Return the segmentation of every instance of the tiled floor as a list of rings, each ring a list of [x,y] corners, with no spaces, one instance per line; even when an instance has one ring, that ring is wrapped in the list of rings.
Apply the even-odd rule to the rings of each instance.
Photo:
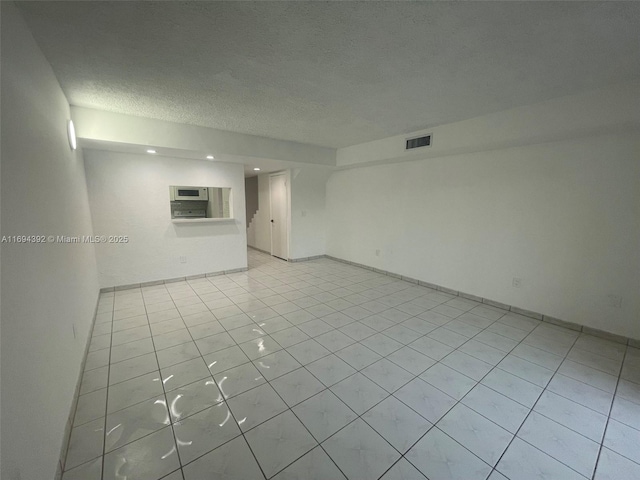
[[[87,361],[66,466],[65,480],[126,479],[130,480],[283,479],[466,479],[640,479],[640,350],[561,328],[327,259],[290,264],[251,250],[249,272],[103,294]]]

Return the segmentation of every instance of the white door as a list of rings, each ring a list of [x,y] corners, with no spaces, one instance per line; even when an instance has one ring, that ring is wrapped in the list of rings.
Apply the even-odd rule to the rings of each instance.
[[[271,255],[287,260],[288,256],[287,214],[287,195],[286,174],[270,175],[270,190],[271,232]]]

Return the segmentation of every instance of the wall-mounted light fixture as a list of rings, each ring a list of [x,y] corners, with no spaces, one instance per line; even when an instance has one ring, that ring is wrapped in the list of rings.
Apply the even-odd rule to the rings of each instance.
[[[214,156],[212,155],[208,155],[207,154],[206,159],[210,160],[214,160]]]
[[[147,149],[146,152],[150,154],[155,154],[157,153],[156,150],[152,149]]]
[[[261,169],[257,167],[256,167],[252,170],[256,171],[260,171]]]
[[[77,141],[76,137],[75,128],[72,120],[68,120],[67,127],[68,139],[70,147],[72,150],[76,150],[77,146]]]

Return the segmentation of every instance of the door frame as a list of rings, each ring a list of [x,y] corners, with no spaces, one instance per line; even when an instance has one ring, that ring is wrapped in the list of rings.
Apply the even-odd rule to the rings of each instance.
[[[291,212],[290,194],[290,173],[289,169],[284,171],[276,172],[269,174],[269,202],[270,210],[269,214],[270,242],[270,254],[274,257],[273,250],[273,228],[270,220],[273,219],[272,192],[272,177],[284,176],[285,184],[285,205],[286,249],[284,260],[289,261],[290,245],[291,219],[290,210]]]

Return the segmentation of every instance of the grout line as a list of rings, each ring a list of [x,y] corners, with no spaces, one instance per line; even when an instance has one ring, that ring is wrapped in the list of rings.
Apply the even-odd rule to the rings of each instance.
[[[271,380],[267,380],[265,377],[265,383],[258,386],[252,388],[235,396],[238,396],[243,394],[258,387],[263,385],[268,384],[278,396],[287,407],[287,410],[280,412],[279,414],[264,421],[248,430],[246,431],[250,431],[259,426],[281,414],[286,412],[288,410],[289,411],[293,414],[308,432],[311,436],[318,444],[317,446],[320,446],[327,455],[338,469],[340,471],[344,474],[340,468],[335,462],[328,454],[322,445],[321,442],[317,442],[315,438],[311,433],[307,427],[299,418],[293,410],[293,407],[288,405],[288,403],[284,401],[284,399],[280,394],[271,384],[272,381],[277,379],[283,376],[298,370],[304,369],[306,371],[315,378],[316,378],[311,371],[308,370],[305,365],[300,364],[300,367],[295,369],[280,376],[276,377],[275,377]],[[331,393],[333,393],[330,389],[330,388],[325,385],[318,379],[319,382],[325,387],[322,391],[315,394],[310,397],[309,398],[297,403],[297,404],[293,406],[296,406],[313,397],[314,396],[324,392],[327,390],[331,391]],[[281,471],[285,469],[290,465],[309,452],[305,452],[302,456],[295,459],[289,464],[284,467],[280,470],[278,471]],[[284,347],[281,346],[280,345],[281,349],[271,353],[277,353],[281,351],[283,351],[287,353],[291,356],[291,355]],[[258,359],[272,354],[268,354],[253,360],[249,359],[249,363],[251,363],[254,367],[255,369],[255,365],[253,363],[253,362],[258,360]],[[334,353],[335,352],[330,352],[330,353],[318,359],[314,360],[315,361],[325,358]],[[257,458],[254,453],[254,457],[264,475],[264,471],[257,460]],[[237,346],[241,348],[239,343],[238,345],[237,341],[232,337],[231,338],[233,339]],[[248,441],[247,442],[247,443],[253,454],[253,451]],[[356,417],[358,418],[362,417],[355,412],[353,413],[359,416]],[[265,331],[265,335],[270,336],[268,337],[272,338],[270,334],[267,334]],[[360,371],[356,371],[351,375],[354,375]],[[223,326],[228,334],[229,330],[225,329],[227,328]],[[316,319],[310,320],[309,321],[309,322],[318,319],[317,317]],[[243,436],[244,436],[246,432],[242,432]],[[332,328],[332,330],[337,330],[336,328]],[[314,449],[317,447],[313,447],[310,451]],[[351,409],[347,404],[346,407]],[[313,336],[308,339],[313,339]],[[273,340],[279,345],[277,341]],[[352,423],[350,421],[348,425]],[[347,426],[346,424],[343,428]],[[327,440],[326,438],[323,442]],[[304,322],[302,323],[306,323],[308,322]],[[291,357],[294,358],[295,361],[295,357]],[[388,396],[384,398],[388,398]],[[343,404],[342,400],[340,400]],[[246,438],[245,436],[245,440],[246,442]],[[280,472],[276,472],[276,474],[278,473]],[[257,322],[253,322],[256,323],[257,325]],[[251,340],[247,341],[250,342]],[[338,398],[340,397],[335,396]],[[336,431],[334,434],[337,433]],[[243,327],[238,327],[241,328]],[[278,332],[273,332],[276,333]],[[307,332],[302,332],[305,333]],[[301,343],[303,342],[298,342]],[[309,362],[312,363],[314,362]],[[231,367],[234,368],[236,367]],[[335,382],[338,383],[340,382]],[[232,398],[234,397],[229,397]]]
[[[405,453],[405,454],[402,454],[402,458],[405,458],[405,460],[411,464],[415,468],[422,473],[423,472],[407,458],[406,459],[406,455],[413,448],[414,448],[416,444],[420,442],[433,428],[436,428],[441,432],[447,436],[452,440],[481,461],[492,469],[492,471],[496,468],[494,467],[489,464],[483,459],[463,445],[455,439],[449,435],[437,426],[438,422],[448,414],[454,408],[458,405],[462,403],[462,401],[477,385],[481,384],[482,380],[498,367],[497,366],[502,360],[496,364],[479,380],[475,382],[477,383],[463,395],[460,399],[456,399],[447,393],[441,390],[437,387],[422,379],[418,376],[417,378],[419,378],[426,383],[432,387],[442,392],[446,395],[457,401],[445,412],[434,422],[428,420],[431,424],[432,422],[432,427],[413,443]],[[435,364],[431,366],[434,366],[440,364],[442,360],[452,353],[453,353],[459,350],[459,348],[470,341],[475,338],[475,336],[470,338],[465,342],[448,354],[443,357],[439,360],[437,360]],[[502,427],[480,413],[475,411],[475,410],[470,407],[467,407],[468,408],[472,410],[477,414],[501,428],[510,434],[512,433],[508,431]],[[475,381],[475,379],[473,379],[451,367],[449,367],[445,364],[441,364],[446,367],[450,368],[460,374],[466,376],[472,380]],[[486,327],[481,331],[484,331],[490,327],[490,326],[495,324],[501,317],[497,318],[499,319],[494,320],[492,324],[491,324]],[[516,344],[510,351],[505,353],[505,355],[503,359],[513,351],[517,346]],[[515,402],[513,399],[496,391],[496,393],[500,394],[511,400]],[[487,386],[483,384],[486,388],[491,388]],[[407,406],[413,410],[408,404]],[[399,400],[403,403],[401,399],[397,399]],[[463,405],[466,407],[466,404],[461,404]],[[497,463],[496,461],[496,466],[499,461],[499,459]],[[515,433],[513,437],[514,439],[515,437]],[[480,333],[482,332],[478,332],[478,334]],[[477,359],[481,361],[483,360]],[[448,346],[451,348],[453,347]],[[518,344],[519,345],[520,341]],[[506,447],[505,450],[506,452]]]
[[[229,397],[225,397],[224,393],[220,388],[209,368],[199,347],[193,338],[193,337],[189,329],[185,323],[185,326],[196,348],[200,354],[200,357],[205,365],[206,368],[209,373],[209,375],[213,381],[221,395],[223,399],[223,403],[224,403],[228,411],[231,415],[234,421],[244,440],[252,454],[256,463],[262,474],[265,478],[267,478],[262,467],[259,462],[251,446],[247,440],[245,435],[242,429],[241,429],[233,412],[229,406],[227,401]],[[211,312],[214,317],[220,324],[227,334],[236,344],[239,348],[239,346],[233,337],[231,337],[228,333],[228,331],[225,326],[221,323],[220,322],[215,315]],[[190,284],[191,291],[192,289],[200,301],[202,301],[199,294],[193,290],[193,286],[192,288]],[[203,456],[220,447],[217,447],[212,450],[202,455]],[[188,463],[192,463],[201,457],[198,457]],[[178,312],[179,313],[184,323],[184,320],[178,308]],[[250,364],[252,360],[250,360],[247,355],[247,359],[249,359]],[[237,435],[234,439],[239,437]],[[172,423],[172,429],[173,427],[173,421]],[[180,462],[182,466],[182,461],[180,461]],[[241,349],[243,353],[245,352]],[[201,338],[205,338],[207,337],[203,337]],[[212,352],[210,353],[214,353],[216,352]],[[206,408],[210,408],[212,407],[208,407]],[[218,291],[220,291],[219,288]],[[213,334],[216,335],[218,334]],[[245,355],[246,357],[246,352]],[[234,368],[236,367],[231,367]]]
[[[514,439],[517,438],[540,451],[544,454],[550,457],[579,474],[581,474],[561,461],[536,447],[518,436],[518,434],[524,425],[542,396],[547,389],[548,384],[553,377],[552,376],[540,393],[522,422],[516,431],[511,440],[503,451],[498,460],[493,467],[492,472],[497,471],[501,473],[497,468],[501,460],[508,450],[513,442]],[[579,336],[576,336],[570,347],[564,357],[565,359],[575,344]],[[554,372],[554,375],[557,373],[562,363],[560,363]],[[559,425],[564,426],[558,422]]]
[[[356,419],[361,419],[368,425],[369,424],[365,421],[367,420],[362,419],[363,414],[364,415],[369,411],[374,408],[381,403],[393,395],[392,392],[390,395],[388,391],[387,391],[381,386],[374,381],[376,380],[371,379],[362,373],[362,369],[363,370],[367,368],[374,363],[376,363],[382,359],[385,359],[388,355],[387,356],[383,356],[379,359],[375,360],[372,364],[366,366],[359,370],[357,370],[352,374],[343,379],[338,382],[336,382],[336,384],[341,382],[352,376],[356,375],[357,373],[361,373],[363,376],[376,385],[380,388],[386,393],[389,394],[385,396],[385,398],[373,405],[371,407],[361,414],[358,414],[358,413],[354,411],[354,414],[358,416],[357,417]],[[334,351],[335,352],[330,352],[329,354],[319,358],[319,359],[314,360],[314,361],[309,363],[306,365],[302,365],[301,369],[302,368],[304,369],[309,373],[315,378],[317,378],[313,373],[306,368],[309,364],[327,357],[333,354],[334,356],[336,352]],[[322,444],[323,443],[333,436],[337,434],[340,431],[345,428],[353,422],[350,422],[346,425],[345,425],[337,431],[332,434],[331,436],[326,439],[324,439],[322,443],[321,443],[319,444],[327,454],[332,461],[334,460],[328,455],[328,454],[322,445]],[[312,398],[314,396],[324,392],[327,390],[328,390],[333,394],[335,395],[331,389],[331,387],[326,387],[326,385],[321,382],[319,378],[318,381],[326,388],[311,397],[308,398]],[[393,325],[389,327],[388,328],[378,332],[375,334],[373,335],[377,335],[378,333],[382,333],[390,328],[394,328],[392,327],[400,324],[404,322],[398,322]],[[397,451],[393,445],[391,445],[387,439],[381,435],[376,431],[381,438],[386,442],[393,448]],[[289,408],[296,417],[303,425],[308,431],[308,429],[305,424],[301,421],[300,420],[292,409],[292,407],[289,407]],[[403,346],[397,349],[393,352],[389,353],[389,355],[402,348],[404,348],[405,344],[403,344]],[[413,378],[404,384],[411,382],[418,376],[413,376],[415,377]],[[309,399],[306,399],[301,402],[299,402],[296,406],[308,400]],[[400,452],[398,451],[399,455],[400,453],[401,459],[404,455]],[[351,318],[355,321],[351,322],[352,323],[356,322],[360,320],[358,320]],[[344,401],[342,401],[339,397],[335,396],[341,401],[344,405]],[[337,330],[337,328],[333,327],[332,330]],[[353,411],[348,405],[345,406]],[[422,335],[418,338],[421,338],[426,335]],[[337,466],[339,470],[342,471],[337,465],[336,463],[336,468]],[[279,396],[281,395],[274,389]],[[393,397],[395,398],[400,401],[402,400],[397,399],[397,397]],[[315,320],[309,320],[309,322],[313,321]],[[252,428],[255,428],[259,425],[256,425],[256,426]],[[373,314],[375,313],[371,312],[372,315],[375,315]],[[267,380],[268,384],[269,383],[271,382]],[[487,328],[491,325],[489,325],[485,328]],[[432,428],[434,425],[436,424],[432,424]],[[407,405],[408,408],[412,408],[410,407]],[[347,347],[349,346],[345,347],[343,348],[349,348]],[[329,333],[331,330],[328,332],[325,333]],[[393,308],[395,307],[391,307],[389,308]],[[306,323],[308,322],[304,322],[302,323]],[[386,336],[389,338],[392,338],[390,337]],[[313,337],[310,339],[314,339]],[[356,341],[356,343],[360,343],[358,342]],[[367,347],[365,346],[365,348],[369,348]],[[403,368],[401,367],[397,366],[400,368]],[[291,373],[293,372],[289,372],[287,373]],[[416,414],[418,414],[419,415],[417,411]],[[314,439],[313,435],[311,435]],[[419,439],[415,442],[419,441]],[[395,339],[391,339],[394,340],[395,342]],[[398,388],[396,391],[399,390]],[[309,433],[311,434],[310,430]],[[387,311],[389,309],[388,307]],[[286,349],[283,350],[286,351]],[[343,349],[338,350],[339,351]],[[412,374],[411,374],[412,376],[414,375]],[[272,379],[275,380],[275,379],[276,378]],[[285,400],[283,399],[282,399],[283,401]],[[407,452],[409,450],[408,448]],[[391,468],[393,466],[392,464]],[[324,317],[319,317],[322,318]],[[412,318],[414,317],[409,317]],[[415,332],[418,333],[420,332]],[[400,343],[402,342],[397,342]],[[336,357],[339,358],[341,357]],[[300,369],[295,369],[298,370]],[[258,387],[253,387],[256,388]],[[335,460],[334,463],[335,465]],[[366,303],[365,301],[364,303]],[[444,303],[443,301],[442,303]],[[406,321],[405,319],[404,321]],[[274,353],[276,353],[275,351]],[[410,373],[409,371],[408,373]],[[286,375],[285,373],[284,375]],[[279,378],[278,376],[277,378]],[[402,388],[401,386],[400,388]],[[243,393],[245,393],[244,391]],[[431,423],[430,421],[429,423]],[[372,426],[371,428],[373,428]],[[286,466],[285,468],[287,468]],[[495,321],[494,322],[495,324]],[[286,402],[285,403],[286,405]],[[375,429],[374,430],[375,432]]]
[[[626,359],[627,350],[625,349],[619,371],[615,389],[614,390],[610,407],[607,415],[607,419],[604,430],[602,435],[602,439],[600,443],[597,456],[592,475],[593,479],[595,476],[604,444],[607,431],[611,418],[611,414],[616,398],[617,391],[620,383],[622,371],[624,367],[624,363]],[[618,454],[626,458],[623,454]]]
[[[182,463],[180,453],[178,447],[178,443],[171,416],[171,412],[169,410],[169,404],[164,383],[162,380],[162,374],[155,345],[151,328],[151,323],[148,317],[146,304],[144,301],[144,295],[142,295],[145,312],[151,340],[153,347],[157,365],[160,382],[162,387],[165,404],[166,413],[168,417],[169,424],[174,442],[173,447],[175,449],[178,460],[179,468],[184,479],[184,474],[182,470]],[[150,435],[160,431],[166,427],[162,427],[149,434]]]
[[[101,469],[101,479],[104,479],[105,473],[106,440],[107,424],[108,413],[109,391],[109,387],[111,364],[111,352],[113,340],[113,325],[115,314],[115,303],[116,297],[114,292],[113,300],[113,304],[114,310],[112,311],[111,330],[111,336],[109,346],[109,362],[107,366],[106,396],[105,403],[105,407],[104,424],[102,437],[102,446]]]
[[[386,336],[384,337],[390,338],[395,341],[396,340],[384,333],[387,330],[396,326],[403,325],[407,321],[413,318],[419,318],[418,315],[411,315],[409,313],[410,317],[401,321],[389,320],[394,324],[389,327],[380,331],[376,331],[372,336],[381,333]],[[355,284],[359,284],[364,286],[365,284],[369,284],[367,289],[376,289],[384,286],[385,285],[389,285],[392,283],[396,283],[393,281],[389,282],[371,286],[370,283],[375,279],[373,278],[369,278],[371,279],[366,279],[358,282],[354,282]],[[503,360],[508,355],[513,352],[513,349],[518,348],[516,347],[523,343],[525,339],[535,331],[541,324],[540,322],[535,328],[527,332],[527,335],[514,346],[510,351],[505,353],[506,352],[500,351],[506,355],[503,356]],[[337,357],[336,353],[340,351],[353,345],[359,344],[364,346],[366,348],[370,348],[365,345],[361,343],[364,339],[365,340],[370,337],[366,337],[366,338],[359,340],[352,339],[355,343],[352,344],[348,346],[344,347],[339,350],[335,351],[330,351],[330,353],[320,358],[325,358],[329,355],[336,355]],[[388,396],[393,396],[398,400],[394,395],[399,389],[397,389],[391,394],[383,388],[383,391],[388,394],[384,399],[377,403],[362,414],[357,416],[357,418],[361,418],[365,414],[373,408],[374,408],[380,403],[384,401],[390,397]],[[477,333],[474,337],[467,338],[467,340],[462,344],[455,348],[451,347],[447,345],[448,347],[453,348],[452,352],[451,352],[443,357],[439,360],[436,360],[434,364],[432,366],[437,364],[439,363],[450,354],[458,350],[465,344],[476,337]],[[310,276],[314,277],[318,279],[318,281],[322,280],[322,282],[314,284],[310,284],[312,287],[319,288],[315,285],[319,285],[325,283],[333,283],[328,280],[317,275],[313,275],[309,273],[304,273],[300,276],[312,275]],[[283,330],[294,327],[299,329],[299,325],[303,323],[307,323],[308,322],[302,322],[302,323],[296,324],[292,324],[292,326],[291,327],[287,327],[283,329],[269,333],[265,332],[265,336],[267,336],[275,341],[278,346],[278,342],[273,339],[272,334],[275,334]],[[348,324],[337,327],[335,327],[331,324],[328,324],[333,328],[327,332],[325,333],[328,333],[332,331],[340,331],[340,328],[346,327],[347,325],[351,325],[355,323],[359,322],[363,319],[358,320],[351,318],[353,321],[348,323]],[[315,337],[311,337],[308,339],[302,340],[301,342],[297,342],[288,346],[285,349],[284,346],[281,350],[277,350],[275,353],[282,351],[288,353],[286,354],[292,355],[288,352],[288,348],[290,348],[293,346],[303,342],[310,339],[315,340],[317,344],[318,342],[314,339],[317,338],[317,334]],[[408,300],[400,304],[395,305],[391,306],[393,305],[383,304],[387,307],[385,311],[391,309],[398,307],[398,306],[406,303],[410,303],[419,298],[421,297],[419,296]],[[326,292],[329,293],[338,289],[348,289],[348,287],[342,286],[335,284],[334,282],[334,285],[336,285],[336,288],[331,290],[324,290],[320,293],[310,294],[309,296],[319,295]],[[278,292],[272,289],[274,288],[278,288],[279,285],[274,286],[270,286],[259,281],[261,280],[257,279],[253,279],[254,282],[255,281],[260,284],[273,291],[274,291],[274,294],[279,295],[283,295],[278,293],[276,293]],[[551,377],[551,379],[547,383],[545,387],[543,387],[542,391],[538,398],[539,399],[542,394],[547,390],[547,387],[553,377],[557,374],[558,370],[562,364],[562,362],[561,362],[556,369]],[[496,324],[503,317],[509,312],[504,312],[506,313],[497,319],[493,320],[492,319],[492,323],[488,325],[479,332],[478,333],[478,334]],[[475,379],[472,379],[475,383],[474,387],[467,392],[460,400],[456,401],[456,403],[450,408],[453,408],[464,399],[469,392],[483,380],[481,378],[479,381],[475,381]],[[202,358],[204,362],[204,354],[203,356],[200,349],[197,344],[195,344],[195,340],[194,340],[190,330],[188,329],[190,328],[185,325],[187,329],[191,338],[191,341],[193,341],[196,346],[197,349],[200,354],[200,358]],[[392,295],[398,293],[403,290],[401,288],[400,290],[390,291],[385,291],[381,292],[381,296]],[[403,345],[401,347],[386,355],[381,357],[381,359],[383,358],[388,360],[388,356],[398,350],[408,346],[410,348],[413,348],[409,346],[410,344],[403,344],[402,342],[398,342]],[[567,353],[564,355],[563,360],[564,361],[569,353],[572,349],[575,344],[575,343],[579,337],[579,335],[574,338],[574,339],[572,343],[572,346],[568,348]],[[438,325],[436,329],[433,330],[435,330],[441,328],[446,327],[450,322],[459,318],[459,316],[457,317],[451,318],[446,324],[442,325]],[[248,312],[242,310],[244,315],[247,315],[255,324],[259,326],[259,323],[261,320],[255,320],[249,316],[251,312],[246,313]],[[343,379],[339,381],[343,381],[351,376],[355,375],[357,373],[362,373],[362,369],[363,370],[369,366],[366,366],[359,370],[356,369],[356,371],[344,379]],[[268,384],[273,388],[273,386],[271,386],[271,382],[282,376],[278,376],[280,377],[274,377],[273,379],[269,380],[268,381],[265,377],[265,383],[264,383],[260,385],[259,386],[263,385]],[[189,286],[194,293],[198,296],[199,301],[203,301],[200,297],[200,295],[197,291],[193,289],[193,287],[188,281],[185,283],[189,284]],[[268,274],[264,274],[266,275],[262,275],[258,278],[263,278],[266,276],[268,276],[281,283],[282,283],[276,276]],[[525,419],[521,424],[519,430],[518,428],[518,432],[522,426],[533,410],[533,407],[530,408],[528,407],[525,408],[529,408],[529,412],[525,418]],[[214,314],[214,318],[219,322],[226,333],[228,334],[229,331],[235,329],[229,329],[220,323],[220,322]],[[303,368],[309,373],[315,377],[316,376],[306,368],[308,364],[306,365],[302,365],[298,368],[292,371],[298,370],[301,368]],[[499,362],[491,368],[483,378],[497,368],[499,364],[502,360]],[[248,356],[247,359],[249,364],[250,362],[255,369],[255,366],[253,362],[254,362],[258,360],[263,357],[258,357],[257,359],[253,360],[251,360]],[[244,287],[248,286],[247,285],[243,285],[236,282],[233,278],[229,278],[229,280],[234,282],[235,283],[241,288],[245,289],[246,290]],[[344,277],[340,277],[345,279],[346,282],[346,278],[361,277],[363,276],[361,275],[347,275]],[[423,372],[418,375],[414,375],[410,372],[409,372],[412,376],[413,378],[407,382],[407,383],[411,382],[420,376]],[[537,366],[542,368],[546,368],[545,366],[539,365],[524,358],[521,359],[524,361],[526,361],[531,363]],[[331,391],[333,393],[330,389],[331,389],[331,387],[327,387],[323,384],[326,388],[316,394],[309,398],[311,398],[314,396],[324,392],[327,390]],[[517,432],[515,433],[511,441],[507,446],[508,447],[504,449],[503,456],[504,454],[515,437],[516,435],[517,437]],[[157,351],[155,348],[155,342],[153,342],[153,333],[151,333],[151,338],[154,345],[154,351],[156,354],[156,362],[157,360]],[[415,332],[421,335],[417,339],[423,338],[428,335],[429,331],[426,335],[421,332]],[[366,301],[361,303],[356,306],[359,306],[363,304],[363,303],[367,303],[371,301],[375,301],[375,299],[369,298]],[[408,450],[407,448],[407,454],[416,443],[420,441],[420,440],[424,435],[418,439]],[[327,277],[328,276],[332,278],[337,275],[335,273],[330,275],[328,273],[324,275],[323,276],[323,277]],[[335,435],[336,434],[344,428],[352,423],[353,422],[349,422],[348,424],[344,426],[339,430],[332,435],[331,436]],[[274,275],[281,275],[277,272],[281,270],[282,271],[289,270],[284,268],[282,269],[274,269],[276,270],[276,274]],[[453,297],[448,300],[439,303],[438,305],[441,305],[446,303],[452,299],[456,298],[457,297]],[[231,337],[234,342],[236,346],[240,347],[242,351],[242,349],[238,343],[235,339],[236,338]],[[296,418],[298,418],[296,414],[295,416],[295,411],[294,413],[291,406],[290,408],[284,401],[288,408],[287,409],[292,411],[292,412]],[[290,282],[288,283],[284,283],[280,286],[289,286],[295,282]],[[178,310],[178,314],[179,314],[182,321],[184,324],[184,320],[182,316],[182,315],[178,309],[177,305],[176,308]],[[484,361],[484,360],[477,358],[474,355],[466,354],[480,361]],[[259,268],[264,265],[269,265],[267,264],[269,263],[265,262],[261,264],[256,268]],[[369,317],[374,315],[378,315],[379,313],[377,314],[373,312],[369,312]],[[325,317],[319,317],[314,319],[308,320],[309,322],[317,319],[321,319]],[[281,315],[277,312],[279,317],[285,318],[288,322],[288,319],[282,315]],[[258,387],[257,386],[239,394],[238,395],[239,395]],[[425,435],[435,426],[437,425],[433,424],[431,428],[425,433]],[[257,463],[262,472],[262,467],[261,467],[259,462],[257,462],[257,458],[256,457],[256,461]],[[170,296],[172,295],[171,294],[168,289],[167,290],[165,285],[165,289],[169,295]],[[148,318],[147,317],[147,321],[150,329],[151,324]],[[261,422],[261,423],[253,427],[251,429],[255,428],[260,425],[264,423],[264,422]],[[282,398],[275,388],[274,390],[279,397]],[[438,420],[438,421],[447,414],[445,412]],[[381,435],[380,436],[388,443],[389,443],[387,439]],[[164,383],[163,385],[163,390],[165,393],[165,402],[166,400],[166,392],[164,389]],[[347,307],[346,309],[340,310],[338,312],[342,312],[347,309],[352,307]],[[213,282],[209,281],[213,286],[217,288],[217,287]],[[217,289],[221,292],[226,296],[226,295],[223,290]],[[379,386],[374,380],[370,379],[368,380],[372,381],[375,384]],[[265,420],[265,422],[271,420],[273,418],[275,418],[275,416],[269,419]],[[547,352],[546,350],[541,350],[546,353],[552,354],[551,352]],[[389,468],[394,468],[392,467],[396,464],[394,462]],[[342,297],[338,296],[339,299],[344,299],[344,294]],[[249,447],[253,454],[255,459],[255,455],[251,449],[251,448],[250,444]],[[324,440],[323,439],[323,443],[327,440],[332,437],[328,437],[328,438]],[[255,297],[260,301],[262,301],[262,298]],[[282,375],[283,376],[293,372],[288,372]],[[401,455],[400,459],[404,457],[404,454],[399,454]],[[171,297],[172,300],[175,307],[175,301],[173,301],[173,297]],[[492,332],[494,333],[501,336],[501,334],[500,333]],[[618,375],[618,382],[620,378],[620,372]],[[184,362],[181,361],[176,364],[173,364],[176,365]],[[238,304],[234,302],[233,302],[235,306],[238,306]],[[492,348],[496,348],[490,345],[486,345]],[[379,359],[372,363],[377,363],[380,359]],[[242,434],[244,437],[245,433],[244,431],[243,433],[241,429]],[[312,280],[308,278],[302,281],[310,280]],[[324,302],[320,302],[320,304],[327,304]],[[267,307],[273,310],[274,309],[270,306]],[[113,319],[112,321],[112,332],[113,330]],[[539,347],[533,346],[530,347],[534,348],[538,348]],[[173,422],[171,422],[172,430],[173,428]],[[307,310],[303,308],[302,307],[301,311]],[[522,380],[529,382],[529,380],[523,379]],[[251,294],[251,292],[247,290],[247,293]],[[471,309],[465,312],[463,313],[468,313]],[[418,353],[424,355],[423,353],[418,351]],[[245,363],[241,365],[247,365],[247,362],[245,362]],[[286,412],[286,410],[284,411],[277,415],[279,415],[282,413]],[[408,328],[413,331],[410,327],[406,327],[404,328]],[[462,446],[466,449],[465,450],[469,451],[466,447]],[[287,299],[288,303],[292,301]],[[251,326],[251,324],[247,324],[246,326]],[[320,359],[315,359],[314,362],[315,362]],[[172,365],[168,367],[164,367],[167,368],[172,367],[173,365]],[[403,368],[401,366],[397,365],[399,368]],[[303,402],[304,402],[309,399],[304,399]],[[175,431],[174,433],[174,442],[175,440]],[[602,448],[602,442],[599,447]],[[223,445],[219,445],[216,449],[220,447]],[[497,463],[496,461],[496,465],[497,465],[500,460],[499,459]],[[249,275],[245,275],[246,277],[250,277],[250,276]],[[192,360],[194,359],[187,359],[189,360],[185,360],[185,361]],[[487,418],[480,414],[479,413],[483,418]],[[112,311],[112,316],[113,318],[114,314]],[[302,330],[301,331],[306,334],[307,333]],[[466,375],[460,372],[457,372],[462,374],[466,376]],[[213,374],[209,373],[211,374],[209,375],[213,377]],[[109,386],[107,381],[107,383],[107,389]],[[322,448],[322,444],[318,445]],[[329,455],[329,457],[333,462],[333,460]],[[209,322],[206,322],[201,325],[203,325]],[[396,365],[395,362],[391,362],[395,365]],[[205,455],[211,452],[208,452],[203,455]],[[144,301],[144,294],[143,296],[143,303]],[[481,306],[486,306],[483,304],[481,304]],[[265,320],[261,321],[268,321],[269,319]],[[416,340],[413,340],[413,341],[409,343],[412,343]],[[339,400],[343,403],[344,403],[341,399]],[[106,414],[105,416],[105,423],[106,421]],[[305,426],[303,422],[303,427],[304,425],[306,429],[306,424]],[[104,445],[103,443],[103,452],[104,450]],[[352,295],[352,294],[348,294],[350,295],[345,295],[347,296]],[[297,304],[296,307],[300,308]],[[166,347],[169,348],[175,347],[173,346],[171,347]],[[453,370],[457,371],[454,367]],[[114,296],[114,302],[115,300],[115,294]],[[145,312],[146,310],[146,304],[145,306]],[[253,340],[248,340],[248,342],[249,342]],[[246,357],[246,353],[243,351],[243,354],[244,352]],[[369,378],[366,376],[365,374],[365,378]],[[180,462],[182,466],[182,462],[180,460]],[[172,333],[170,332],[164,332],[167,333]],[[433,339],[431,340],[438,341],[434,339]],[[177,344],[179,345],[174,345],[177,346],[182,344]],[[249,280],[253,280],[252,279],[250,278],[249,279]],[[296,289],[292,290],[290,291],[296,291],[294,290]],[[110,362],[109,364],[109,369],[110,367]],[[158,369],[159,367],[159,362],[158,364]],[[447,366],[449,368],[453,368],[448,366]],[[366,423],[364,419],[362,420]],[[304,454],[305,456],[308,452]],[[355,293],[353,294],[358,294],[359,293]],[[262,297],[265,298],[269,298],[267,297]],[[205,337],[200,337],[203,338],[207,338]],[[213,353],[217,353],[215,352],[210,352]],[[233,415],[233,412],[230,413]],[[492,468],[495,470],[495,467]],[[365,277],[367,276],[369,275],[365,275]],[[408,287],[406,288],[410,288],[412,287]],[[287,293],[289,292],[285,292],[283,293]],[[273,317],[271,318],[275,318],[277,317]],[[241,328],[243,327],[239,327],[237,328]],[[454,331],[454,333],[458,333],[456,332]],[[235,368],[237,367],[233,367],[231,368]],[[235,394],[234,397],[237,396]],[[350,408],[348,405],[346,406]],[[105,425],[105,429],[106,431],[106,427]],[[293,461],[297,461],[297,459]],[[425,371],[428,370],[427,368]],[[539,385],[536,386],[540,387]],[[500,392],[496,392],[499,393],[500,395]],[[568,399],[571,401],[573,400]],[[194,413],[190,414],[193,415]],[[285,468],[289,467],[287,466],[288,467],[283,467]],[[525,332],[525,330],[522,331]],[[309,362],[312,363],[314,363],[313,362]],[[303,403],[302,402],[298,402],[301,403]],[[229,411],[231,411],[230,408]],[[216,277],[211,277],[214,278]],[[441,293],[443,292],[438,292]],[[420,315],[423,313],[419,314]],[[422,320],[425,321],[427,320]],[[517,328],[519,327],[514,327]],[[231,347],[226,347],[229,348]],[[220,351],[222,350],[217,350]],[[134,358],[136,357],[131,357]],[[522,357],[517,357],[520,358]],[[430,359],[433,360],[435,359]],[[205,364],[206,366],[206,361]],[[218,372],[221,373],[223,372]],[[511,372],[506,372],[509,373]],[[578,381],[580,380],[575,380]],[[335,382],[338,383],[340,382]],[[399,387],[402,388],[404,387]],[[511,397],[506,397],[509,398]],[[226,398],[225,401],[227,400]],[[613,404],[613,399],[612,402]],[[535,402],[534,405],[535,407]],[[209,408],[211,407],[206,407]],[[589,407],[584,407],[587,408]],[[235,421],[235,416],[234,419]],[[245,440],[246,442],[246,437]]]

